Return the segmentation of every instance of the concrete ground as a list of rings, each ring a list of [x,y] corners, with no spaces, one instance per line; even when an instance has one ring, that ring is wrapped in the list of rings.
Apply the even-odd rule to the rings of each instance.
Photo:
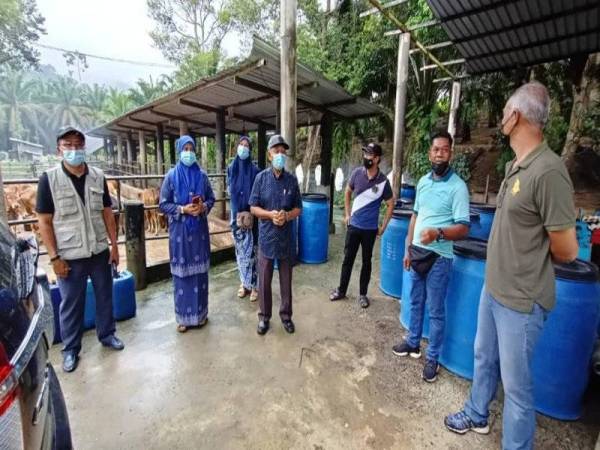
[[[379,257],[377,249],[370,291],[372,306],[364,311],[356,303],[359,263],[355,265],[349,301],[330,303],[326,293],[337,284],[343,249],[343,232],[331,237],[329,263],[321,265],[299,265],[294,272],[294,319],[298,330],[293,336],[285,333],[275,313],[270,332],[264,337],[256,335],[257,304],[236,298],[238,281],[234,263],[221,264],[210,271],[210,322],[205,328],[180,334],[175,330],[171,282],[156,283],[138,294],[138,317],[118,324],[118,335],[127,343],[124,352],[107,351],[98,344],[92,331],[85,334],[79,369],[71,374],[58,373],[68,405],[75,447],[79,449],[345,449],[500,449],[501,435],[501,402],[492,403],[491,435],[482,436],[471,433],[462,437],[444,430],[443,416],[462,407],[470,384],[442,369],[438,381],[430,386],[420,379],[423,361],[394,357],[390,347],[401,339],[404,331],[398,323],[399,303],[379,292]],[[600,426],[587,415],[581,422],[561,422],[538,415],[536,449],[593,449]],[[52,362],[60,367],[60,347],[53,347]],[[277,293],[273,303],[280,304]]]

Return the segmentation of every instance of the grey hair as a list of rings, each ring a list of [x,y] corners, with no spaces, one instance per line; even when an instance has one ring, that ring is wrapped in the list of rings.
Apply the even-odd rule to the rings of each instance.
[[[541,129],[544,127],[548,119],[550,106],[550,99],[547,88],[538,81],[531,81],[519,87],[512,95],[507,102],[507,106],[517,110],[532,124],[537,126]]]

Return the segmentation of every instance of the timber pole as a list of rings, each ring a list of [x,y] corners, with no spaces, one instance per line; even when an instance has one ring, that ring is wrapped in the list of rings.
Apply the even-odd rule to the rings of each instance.
[[[123,162],[123,143],[121,135],[117,135],[117,164],[122,166]]]
[[[182,120],[180,120],[179,125],[179,132],[180,136],[187,135],[189,131],[189,130],[188,126],[186,122]]]
[[[225,173],[226,146],[225,123],[225,108],[220,108],[216,114],[216,172],[220,175]],[[218,192],[217,199],[223,199],[226,197],[225,192],[225,181],[223,177],[219,177],[218,185]],[[226,218],[226,202],[222,201],[220,204],[220,216],[224,221]]]
[[[280,112],[281,118],[281,133],[284,138],[290,147],[288,154],[288,170],[292,171],[296,164],[296,117],[297,95],[296,52],[296,28],[297,0],[281,0],[281,16],[280,31],[281,45],[280,54],[281,76],[280,80],[281,102]]]
[[[456,128],[457,116],[458,111],[460,102],[461,86],[460,82],[456,81],[452,82],[452,87],[450,103],[449,119],[448,128],[448,132],[452,137],[454,146],[454,140],[456,132]]]
[[[266,125],[263,123],[258,124],[257,137],[257,160],[258,166],[261,170],[266,168],[266,151],[267,153]]]
[[[399,38],[398,58],[395,107],[394,129],[393,152],[393,191],[395,196],[399,197],[401,188],[405,122],[406,102],[410,41],[410,35],[407,33],[402,33]]]
[[[0,166],[0,223],[4,224],[8,229],[8,218],[6,206],[5,201],[4,186],[3,184],[2,171]]]
[[[129,132],[128,131],[126,140],[127,146],[127,164],[131,166],[133,162],[134,146],[134,144],[131,132]]]
[[[162,123],[157,124],[156,137],[156,159],[158,174],[164,174],[164,132]]]

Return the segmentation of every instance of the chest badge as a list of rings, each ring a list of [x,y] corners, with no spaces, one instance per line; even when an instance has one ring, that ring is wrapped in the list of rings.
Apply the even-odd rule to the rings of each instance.
[[[511,192],[513,196],[516,196],[520,191],[520,180],[517,178],[512,188]]]

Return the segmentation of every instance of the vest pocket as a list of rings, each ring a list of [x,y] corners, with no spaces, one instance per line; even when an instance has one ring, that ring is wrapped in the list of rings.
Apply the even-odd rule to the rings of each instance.
[[[89,195],[90,207],[92,210],[99,211],[103,210],[104,207],[103,202],[103,197],[104,191],[96,188],[90,187],[89,190]]]
[[[71,193],[67,192],[61,192],[57,193],[61,196],[58,200],[57,211],[62,215],[68,215],[77,214],[78,210],[75,196]]]
[[[59,251],[65,249],[77,248],[82,246],[82,238],[80,232],[74,229],[60,229],[60,231],[56,233],[57,244]]]

